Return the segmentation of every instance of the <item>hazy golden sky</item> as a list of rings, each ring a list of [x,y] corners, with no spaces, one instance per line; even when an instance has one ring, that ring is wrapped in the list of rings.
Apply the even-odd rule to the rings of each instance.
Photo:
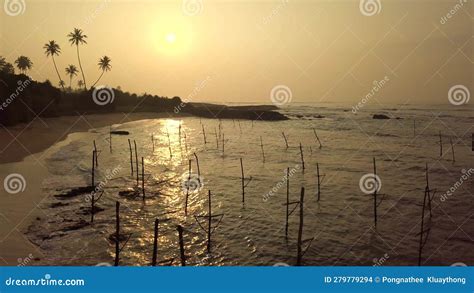
[[[75,48],[71,47],[66,36],[75,27],[82,28],[89,44],[79,47],[87,82],[91,84],[101,74],[96,65],[99,58],[105,54],[112,59],[112,72],[107,72],[99,84],[122,87],[126,91],[170,96],[190,97],[193,101],[270,103],[270,92],[276,85],[285,85],[291,89],[293,102],[339,102],[356,103],[371,91],[375,81],[388,80],[371,102],[390,103],[448,103],[447,94],[452,86],[460,84],[466,86],[474,96],[473,1],[431,1],[361,0],[372,2],[361,6],[361,1],[235,1],[188,0],[180,1],[64,1],[5,0],[0,19],[0,54],[12,62],[20,55],[29,56],[35,65],[30,75],[37,80],[50,79],[56,86],[58,82],[51,59],[45,57],[42,47],[48,40],[57,40],[63,51],[56,61],[65,80],[64,68],[69,64],[78,65]],[[7,7],[6,2],[19,2],[21,10],[17,12]],[[373,2],[376,10],[370,10]],[[441,19],[449,14],[451,18]]]

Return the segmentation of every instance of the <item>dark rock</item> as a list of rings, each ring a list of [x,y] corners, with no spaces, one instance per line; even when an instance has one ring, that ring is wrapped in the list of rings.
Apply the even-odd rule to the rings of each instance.
[[[56,203],[52,203],[50,206],[51,208],[55,208],[64,206],[68,206],[69,204],[70,203],[57,202]]]
[[[373,117],[373,119],[390,119],[390,117],[384,114],[374,114]]]
[[[131,134],[127,131],[119,130],[113,130],[115,131],[110,131],[111,134],[118,135],[127,135]]]
[[[91,186],[86,186],[88,187],[78,187],[70,190],[64,193],[57,195],[55,195],[55,197],[62,198],[69,198],[74,197],[79,195],[84,194],[90,193],[95,190],[95,187]]]

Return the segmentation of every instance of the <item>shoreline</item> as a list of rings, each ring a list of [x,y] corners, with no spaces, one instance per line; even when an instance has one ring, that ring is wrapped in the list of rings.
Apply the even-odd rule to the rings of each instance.
[[[30,265],[35,265],[36,261],[45,257],[42,250],[27,237],[28,228],[36,221],[49,216],[41,207],[42,202],[47,199],[50,195],[38,191],[42,190],[44,182],[51,174],[43,161],[44,157],[50,148],[66,143],[69,135],[107,126],[149,119],[159,119],[187,117],[191,115],[173,115],[166,113],[156,113],[144,112],[128,114],[122,113],[96,114],[77,116],[65,116],[41,119],[37,119],[28,124],[21,124],[6,128],[0,128],[0,134],[8,139],[0,141],[0,175],[2,179],[13,172],[20,174],[25,180],[25,190],[18,194],[2,194],[0,201],[2,208],[0,212],[0,249],[3,253],[0,257],[0,264],[10,266],[17,266],[22,264],[19,260],[28,259]]]
[[[65,139],[69,134],[79,132],[85,132],[91,129],[103,127],[110,125],[119,124],[146,119],[177,118],[188,117],[192,115],[184,113],[178,115],[169,113],[163,113],[141,112],[128,114],[123,113],[92,114],[76,116],[63,116],[48,118],[37,118],[29,123],[24,123],[13,126],[5,127],[0,128],[0,137],[5,137],[0,142],[0,164],[4,164],[20,162],[27,157],[44,151],[55,144]]]

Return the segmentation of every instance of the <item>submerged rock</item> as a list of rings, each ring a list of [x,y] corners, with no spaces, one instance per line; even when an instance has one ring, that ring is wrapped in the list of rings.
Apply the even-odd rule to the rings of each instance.
[[[384,114],[374,114],[373,117],[373,119],[390,119],[390,117]]]

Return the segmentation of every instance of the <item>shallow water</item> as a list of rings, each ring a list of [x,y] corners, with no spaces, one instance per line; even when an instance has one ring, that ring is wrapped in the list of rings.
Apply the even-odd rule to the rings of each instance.
[[[459,262],[474,265],[474,203],[474,174],[462,183],[453,194],[440,201],[440,196],[459,181],[463,173],[474,167],[474,152],[470,149],[474,118],[472,109],[446,108],[439,110],[412,106],[374,109],[365,108],[353,115],[350,107],[338,106],[313,107],[302,105],[283,109],[293,119],[280,122],[217,120],[193,118],[146,120],[111,126],[113,129],[130,131],[130,136],[112,136],[112,153],[109,148],[109,127],[69,135],[66,140],[52,147],[46,160],[51,176],[43,183],[43,192],[50,195],[42,205],[43,216],[38,218],[29,228],[28,237],[43,250],[46,256],[38,264],[51,265],[94,265],[105,262],[113,263],[115,247],[109,237],[115,232],[115,201],[121,202],[120,218],[125,237],[131,236],[121,252],[120,265],[149,265],[152,257],[154,219],[159,218],[158,261],[174,259],[173,265],[179,265],[178,224],[184,227],[184,239],[188,265],[273,265],[277,263],[295,264],[299,220],[298,209],[289,217],[289,238],[285,239],[286,168],[290,168],[290,201],[299,201],[300,187],[305,186],[303,239],[314,238],[303,259],[304,265],[417,265],[421,214],[425,185],[425,162],[429,167],[430,188],[437,190],[433,203],[433,218],[427,223],[431,228],[427,243],[423,250],[423,265],[448,265]],[[90,172],[94,139],[100,151],[95,184],[101,183],[105,192],[97,205],[105,210],[96,213],[93,225],[86,224],[90,220],[88,193],[66,198],[54,197],[72,188],[91,185]],[[128,138],[137,141],[139,161],[144,156],[146,199],[120,196],[118,192],[134,189],[137,180],[131,176]],[[207,214],[207,191],[212,190],[212,214],[224,214],[222,221],[212,235],[212,249],[209,255],[206,250],[206,234],[196,222],[194,216]],[[381,183],[377,229],[373,224],[373,196],[362,191],[359,183],[364,174],[373,173],[373,157]],[[189,195],[188,216],[184,214],[188,160],[192,159],[192,173],[197,174],[194,152],[199,158],[202,187]],[[246,188],[245,205],[242,204],[240,158],[244,160],[245,176],[252,179]],[[321,186],[321,200],[317,202],[316,162],[324,176]],[[385,113],[404,119],[372,120],[373,113]],[[456,161],[452,163],[449,136],[454,140]],[[443,158],[439,157],[439,130],[443,135]],[[299,145],[301,141],[306,169],[302,169]],[[314,127],[323,145],[320,149],[313,132]],[[289,148],[285,147],[282,131],[288,136]],[[202,124],[205,128],[207,144],[203,143]],[[259,138],[262,137],[265,159],[264,163]],[[416,135],[413,130],[413,117],[416,117]],[[203,227],[208,224],[201,218]],[[226,144],[223,152],[222,139]],[[152,135],[155,143],[153,152]]]

